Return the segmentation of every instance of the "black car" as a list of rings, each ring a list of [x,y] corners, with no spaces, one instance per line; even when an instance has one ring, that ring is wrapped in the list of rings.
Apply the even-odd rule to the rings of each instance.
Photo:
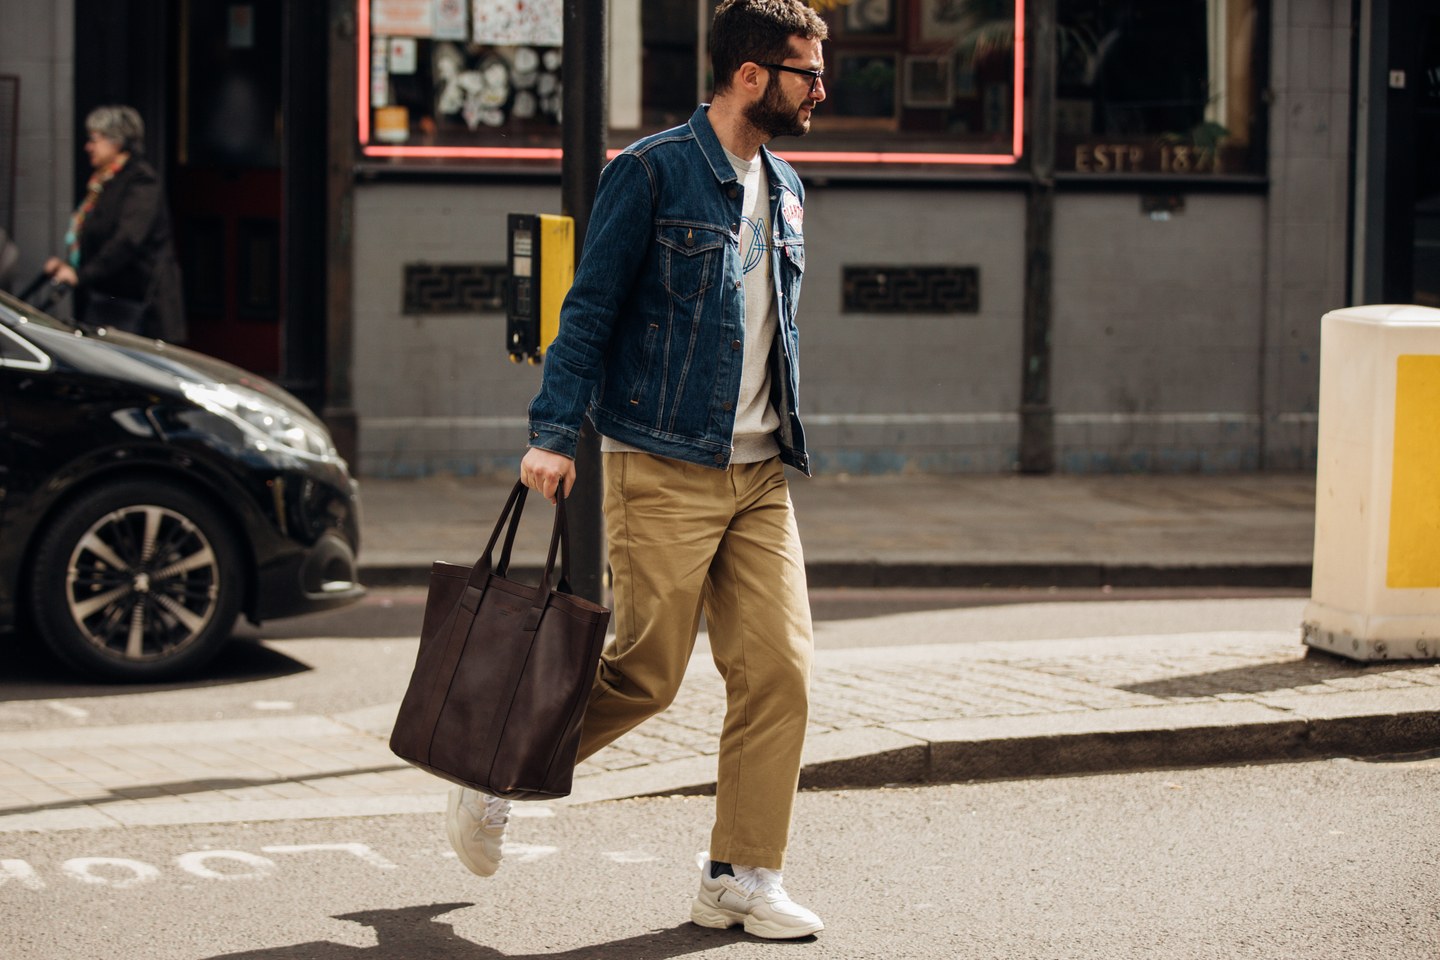
[[[357,576],[358,490],[324,426],[301,402],[274,384],[224,362],[177,346],[112,330],[67,324],[0,292],[0,628],[13,636],[39,635],[64,662],[88,675],[117,680],[159,680],[194,671],[215,656],[242,614],[257,622],[345,605],[364,595]]]

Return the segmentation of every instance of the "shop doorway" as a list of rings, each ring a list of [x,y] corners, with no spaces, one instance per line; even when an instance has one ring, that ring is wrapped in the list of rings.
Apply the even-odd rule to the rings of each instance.
[[[185,283],[190,346],[281,382],[317,410],[323,406],[326,277],[325,226],[329,5],[279,0],[76,0],[76,124],[98,103],[130,103],[146,117],[148,153],[166,185]],[[77,166],[77,197],[86,170]]]
[[[1432,0],[1405,0],[1391,7],[1388,111],[1390,130],[1387,145],[1384,300],[1393,303],[1413,303],[1440,309],[1440,13]]]
[[[169,183],[175,228],[185,280],[191,346],[266,376],[276,377],[281,371],[282,273],[281,240],[282,202],[282,51],[281,0],[257,0],[241,4],[207,0],[179,0],[176,153]]]

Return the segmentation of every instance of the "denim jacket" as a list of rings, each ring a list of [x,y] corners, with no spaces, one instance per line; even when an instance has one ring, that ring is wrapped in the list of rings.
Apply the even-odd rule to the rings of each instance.
[[[558,335],[544,355],[542,388],[529,407],[530,445],[574,456],[580,423],[587,409],[599,433],[655,454],[717,468],[728,466],[743,363],[745,301],[741,252],[742,188],[701,104],[687,124],[644,138],[618,155],[603,169],[574,282],[562,305]],[[772,269],[779,317],[777,337],[770,352],[772,401],[781,422],[776,434],[782,461],[808,474],[809,462],[797,410],[798,348],[796,309],[804,269],[803,188],[792,167],[761,147],[770,192]]]

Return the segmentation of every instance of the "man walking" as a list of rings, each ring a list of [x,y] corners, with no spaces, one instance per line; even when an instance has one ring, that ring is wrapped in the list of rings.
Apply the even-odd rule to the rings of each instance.
[[[741,924],[752,935],[775,939],[804,937],[824,928],[817,915],[792,901],[780,883],[807,721],[808,684],[813,641],[802,553],[782,463],[810,473],[797,406],[798,361],[797,304],[804,269],[803,188],[794,170],[764,147],[774,136],[806,134],[814,108],[825,99],[822,47],[828,28],[802,0],[723,0],[709,32],[715,96],[683,125],[640,140],[608,163],[601,176],[580,263],[562,310],[559,336],[547,350],[542,387],[530,406],[529,448],[519,470],[525,484],[552,501],[574,483],[577,434],[586,411],[603,437],[604,509],[615,600],[616,639],[603,656],[585,717],[578,757],[583,760],[671,703],[681,685],[704,611],[714,660],[727,686],[727,709],[719,746],[715,821],[691,920],[708,928]],[[450,801],[449,835],[463,863],[482,876],[497,869],[509,803],[456,787]]]

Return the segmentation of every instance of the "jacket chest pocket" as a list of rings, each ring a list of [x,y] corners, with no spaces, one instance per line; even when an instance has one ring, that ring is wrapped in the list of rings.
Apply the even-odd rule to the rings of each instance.
[[[662,283],[673,298],[684,301],[693,300],[715,283],[721,266],[725,235],[713,229],[693,225],[659,224],[657,228],[656,237]]]
[[[803,274],[805,267],[805,255],[804,242],[802,238],[778,240],[783,264],[799,274]]]
[[[792,319],[799,295],[805,267],[805,251],[803,237],[778,241],[780,256],[781,288],[787,303],[787,308]]]

